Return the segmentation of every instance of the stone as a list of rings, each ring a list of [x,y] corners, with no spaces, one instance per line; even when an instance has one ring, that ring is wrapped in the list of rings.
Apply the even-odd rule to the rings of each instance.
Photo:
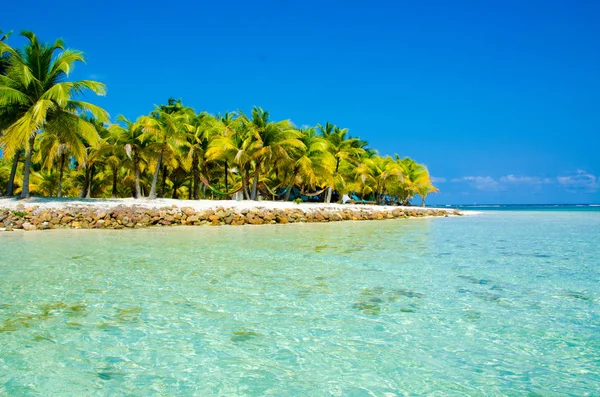
[[[196,211],[191,207],[182,207],[181,209],[182,213],[189,217],[196,214]]]
[[[37,229],[36,226],[28,222],[24,222],[22,225],[23,230],[28,231],[32,231]]]

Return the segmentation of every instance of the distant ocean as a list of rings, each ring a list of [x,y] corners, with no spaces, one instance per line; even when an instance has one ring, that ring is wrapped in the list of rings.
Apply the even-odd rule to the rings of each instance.
[[[484,211],[600,211],[600,204],[485,204],[479,205],[475,204],[469,205],[464,204],[462,205],[442,205],[437,207],[443,208],[446,207],[459,208],[467,210]]]
[[[274,396],[597,396],[600,387],[600,210],[589,206],[463,206],[481,212],[475,216],[376,221],[230,227],[189,227],[128,230],[64,230],[0,233],[0,395],[31,396],[177,395]]]

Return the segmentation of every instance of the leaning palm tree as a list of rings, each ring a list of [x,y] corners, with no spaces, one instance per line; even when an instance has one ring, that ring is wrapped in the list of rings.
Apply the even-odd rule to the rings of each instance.
[[[63,40],[57,40],[51,46],[40,42],[32,32],[25,31],[20,34],[28,39],[28,43],[23,50],[15,50],[0,40],[0,56],[6,53],[10,54],[10,61],[7,76],[0,76],[0,111],[4,115],[11,115],[12,119],[8,124],[0,141],[4,148],[5,156],[12,157],[20,150],[25,150],[25,160],[21,198],[30,197],[29,180],[31,163],[36,136],[43,132],[53,132],[59,135],[70,134],[80,134],[87,142],[96,143],[99,138],[95,128],[88,122],[80,118],[77,114],[88,113],[102,121],[108,121],[108,114],[98,106],[74,98],[88,90],[103,96],[106,92],[104,84],[90,80],[82,80],[73,82],[65,81],[76,62],[84,62],[84,57],[81,52],[64,48]]]
[[[439,192],[439,189],[434,186],[431,180],[428,170],[423,166],[425,168],[425,172],[422,173],[416,181],[416,188],[415,190],[417,194],[421,196],[421,206],[424,207],[425,205],[425,201],[426,197],[430,194]]]

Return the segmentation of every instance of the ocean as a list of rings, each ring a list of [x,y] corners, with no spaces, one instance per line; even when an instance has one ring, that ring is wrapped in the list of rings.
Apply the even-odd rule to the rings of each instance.
[[[593,207],[472,208],[482,212],[473,216],[400,220],[230,227],[187,227],[128,230],[64,230],[0,233],[0,395],[29,396],[179,395],[226,396],[574,396],[599,395],[600,385],[600,209]]]

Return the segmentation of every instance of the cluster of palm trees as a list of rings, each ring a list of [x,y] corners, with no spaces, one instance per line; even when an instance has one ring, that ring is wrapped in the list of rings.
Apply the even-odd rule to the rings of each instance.
[[[307,128],[298,128],[288,120],[271,121],[268,112],[256,106],[248,115],[241,111],[216,115],[196,111],[173,99],[134,121],[121,116],[111,125],[107,111],[80,99],[82,93],[89,92],[105,95],[104,84],[92,80],[67,81],[74,64],[84,61],[82,52],[65,49],[61,39],[50,45],[40,42],[32,32],[22,32],[29,43],[21,49],[14,49],[6,43],[7,36],[0,32],[0,189],[0,194],[27,197],[31,195],[82,197],[166,197],[195,199],[206,198],[230,198],[236,194],[252,201],[261,197],[285,200],[303,198],[332,202],[347,194],[358,200],[407,204],[416,194],[421,196],[423,206],[426,195],[436,191],[426,168],[409,158],[381,157],[361,139],[350,137],[347,130],[329,123]]]

